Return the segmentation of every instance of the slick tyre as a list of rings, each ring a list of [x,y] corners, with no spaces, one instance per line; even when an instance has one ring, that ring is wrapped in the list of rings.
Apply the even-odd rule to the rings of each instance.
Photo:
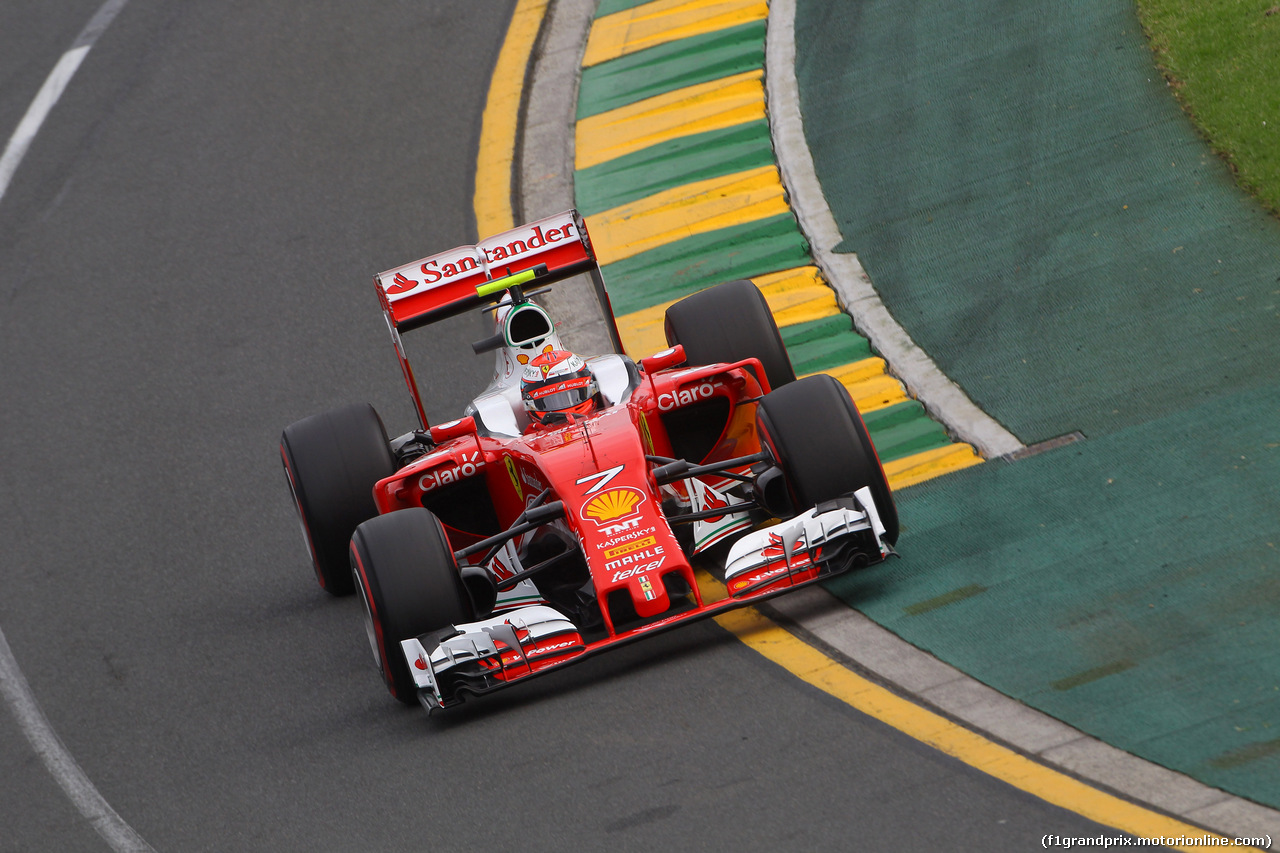
[[[770,387],[776,389],[795,381],[795,373],[775,321],[761,291],[750,280],[737,280],[718,285],[685,298],[669,307],[665,315],[665,333],[669,345],[683,345],[689,365],[701,365],[722,362],[733,362],[752,357],[759,359],[764,368]]]
[[[354,591],[347,555],[348,542],[358,524],[378,514],[371,490],[377,481],[393,474],[396,467],[383,424],[371,404],[357,404],[311,416],[286,427],[281,438],[281,457],[319,585],[335,596],[348,595]]]
[[[830,375],[821,374],[807,377],[770,393],[761,400],[757,410],[757,423],[762,441],[783,471],[795,513],[804,512],[817,504],[852,492],[863,487],[869,487],[886,531],[885,539],[891,544],[897,542],[899,527],[897,512],[885,474],[863,421],[847,390]]]
[[[350,570],[363,605],[369,643],[389,691],[397,700],[409,704],[417,703],[417,688],[399,644],[402,640],[475,618],[449,542],[437,517],[426,508],[409,508],[368,520],[358,527],[350,540]]]

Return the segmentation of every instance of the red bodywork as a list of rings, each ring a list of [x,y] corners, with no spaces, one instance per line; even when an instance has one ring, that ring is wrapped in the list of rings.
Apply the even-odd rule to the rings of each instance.
[[[488,650],[467,659],[482,683],[469,679],[463,689],[479,693],[665,627],[717,613],[815,581],[823,573],[812,554],[777,555],[778,561],[737,580],[728,596],[705,602],[687,552],[677,539],[662,503],[674,501],[688,514],[693,487],[680,479],[660,488],[653,475],[654,468],[677,458],[701,466],[754,455],[762,450],[756,426],[756,401],[770,390],[759,360],[687,368],[679,346],[640,361],[638,382],[620,403],[554,427],[533,426],[519,437],[487,432],[471,417],[429,429],[436,446],[375,485],[374,496],[380,514],[424,505],[440,518],[455,554],[511,529],[544,490],[543,503],[562,502],[565,515],[554,522],[577,540],[604,626],[586,629],[555,611],[536,625],[521,620],[522,607],[497,611],[477,629]],[[468,247],[451,250],[380,274],[374,282],[424,429],[428,427],[414,377],[401,344],[400,333],[478,306],[477,285],[544,265],[543,275],[556,280],[582,272],[591,273],[610,324],[612,315],[584,223],[573,210]],[[423,673],[431,670],[428,635],[403,643],[408,660]],[[724,504],[719,492],[699,489],[707,515]],[[503,565],[486,564],[498,583],[514,576]],[[704,484],[717,489],[732,484],[717,473],[705,475]],[[479,551],[465,556],[462,565],[477,565],[493,556]],[[530,540],[520,536],[515,547],[526,548]]]
[[[618,638],[607,602],[615,592],[624,591],[639,617],[650,619],[670,609],[668,575],[680,575],[697,606],[680,612],[681,617],[695,616],[704,607],[693,570],[662,510],[662,499],[645,455],[674,456],[663,414],[719,400],[727,412],[722,433],[700,463],[727,460],[759,452],[753,401],[767,391],[745,367],[761,368],[755,359],[737,364],[642,372],[640,383],[628,401],[555,428],[536,428],[518,438],[479,436],[470,418],[442,430],[463,432],[375,486],[375,496],[381,513],[432,504],[434,492],[481,477],[502,530],[511,526],[533,497],[549,486],[552,500],[564,502],[564,521],[579,540],[592,578],[610,639]],[[464,530],[445,524],[452,546],[458,550],[497,531]]]

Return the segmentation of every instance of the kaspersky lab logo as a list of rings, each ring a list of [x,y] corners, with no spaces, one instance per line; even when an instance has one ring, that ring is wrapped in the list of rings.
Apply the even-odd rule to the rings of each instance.
[[[596,495],[583,506],[581,513],[582,519],[593,521],[597,527],[615,523],[619,521],[639,514],[645,497],[640,490],[629,487],[620,487],[603,491]]]

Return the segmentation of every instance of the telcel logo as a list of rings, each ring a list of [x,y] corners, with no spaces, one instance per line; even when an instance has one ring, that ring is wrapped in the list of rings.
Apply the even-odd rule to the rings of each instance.
[[[664,558],[628,569],[615,572],[611,579],[611,583],[616,583],[638,575],[642,575],[647,572],[661,566],[665,558]]]
[[[658,407],[660,411],[669,411],[675,408],[685,406],[697,401],[709,398],[714,394],[715,388],[710,382],[705,382],[696,386],[689,386],[679,389],[673,393],[669,392],[660,394],[658,398]]]

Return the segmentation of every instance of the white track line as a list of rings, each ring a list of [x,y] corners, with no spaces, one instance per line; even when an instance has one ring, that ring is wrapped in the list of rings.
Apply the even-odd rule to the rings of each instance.
[[[0,629],[0,692],[32,747],[66,795],[99,835],[118,853],[155,853],[154,849],[115,812],[88,778],[57,735],[42,711],[4,635]],[[46,118],[59,99],[89,50],[128,0],[107,0],[98,10],[55,66],[12,135],[0,160],[0,199],[4,197],[13,176]]]
[[[834,251],[843,239],[816,175],[810,151],[805,138],[795,75],[794,0],[773,0],[768,17],[765,74],[769,123],[782,179],[802,230],[811,243],[814,257],[857,326],[886,360],[890,369],[935,418],[944,423],[958,438],[975,446],[987,459],[1002,456],[1024,448],[1019,439],[976,405],[957,384],[947,377],[891,316],[855,255]]]
[[[103,839],[118,853],[155,853],[154,849],[137,834],[107,803],[63,744],[41,710],[4,636],[0,630],[0,691],[31,745],[67,796]]]
[[[0,201],[4,197],[12,178],[43,123],[76,72],[88,51],[128,0],[107,0],[90,20],[68,51],[64,53],[44,83],[11,137],[0,159]]]

